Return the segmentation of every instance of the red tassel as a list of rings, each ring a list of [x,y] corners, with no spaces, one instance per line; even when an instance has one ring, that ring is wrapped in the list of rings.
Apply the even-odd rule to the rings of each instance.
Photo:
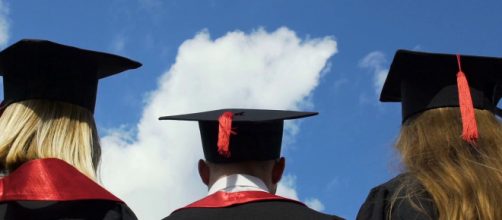
[[[457,55],[457,60],[459,68],[459,72],[457,74],[457,82],[459,98],[459,105],[461,113],[462,123],[463,128],[462,135],[462,139],[471,144],[476,144],[479,135],[476,122],[474,109],[471,96],[470,89],[467,79],[464,73],[461,68],[460,55]]]
[[[231,155],[229,147],[230,141],[230,135],[232,134],[236,134],[233,130],[232,132],[232,127],[233,113],[231,112],[224,112],[218,119],[219,123],[218,144],[217,142],[218,149],[218,153],[224,157],[229,158]]]

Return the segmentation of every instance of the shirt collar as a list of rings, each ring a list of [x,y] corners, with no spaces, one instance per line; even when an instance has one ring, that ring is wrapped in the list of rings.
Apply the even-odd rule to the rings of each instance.
[[[268,188],[262,180],[256,177],[250,175],[240,174],[232,174],[234,175],[225,176],[218,179],[210,188],[208,194],[212,194],[218,191],[232,192],[245,191],[260,191],[269,192]]]

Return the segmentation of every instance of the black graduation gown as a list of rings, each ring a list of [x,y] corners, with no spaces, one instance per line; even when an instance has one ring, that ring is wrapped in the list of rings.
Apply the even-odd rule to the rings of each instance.
[[[321,213],[307,207],[299,202],[287,199],[285,199],[268,193],[264,196],[273,196],[268,199],[247,199],[244,197],[234,197],[222,202],[219,206],[217,201],[209,207],[199,207],[196,205],[190,205],[184,208],[175,211],[163,220],[247,220],[304,220],[310,219],[314,220],[343,220],[342,218],[335,216]],[[206,199],[214,195],[214,194],[202,199],[202,200]],[[238,194],[236,193],[227,193],[230,194]]]
[[[137,219],[132,211],[124,204],[102,200],[82,200],[78,201],[63,201],[59,202],[49,201],[13,201],[0,203],[0,219],[11,220],[58,220],[56,219],[87,220],[133,220]]]
[[[19,220],[23,219],[32,220],[55,220],[59,219],[86,220],[137,220],[135,214],[128,208],[126,204],[77,170],[73,167],[62,160],[50,158],[46,159],[33,160],[24,164],[4,178],[0,180],[0,219],[11,220]]]
[[[408,198],[404,198],[406,189],[400,190],[398,198],[392,210],[392,213],[389,213],[389,208],[392,197],[399,188],[403,181],[411,181],[412,184],[420,184],[408,174],[402,174],[389,181],[372,189],[358,213],[357,220],[388,220],[389,215],[391,216],[391,220],[433,220],[438,219],[438,213],[433,201],[425,191],[420,193],[418,197],[412,199],[413,203],[423,208],[424,211],[417,210]]]

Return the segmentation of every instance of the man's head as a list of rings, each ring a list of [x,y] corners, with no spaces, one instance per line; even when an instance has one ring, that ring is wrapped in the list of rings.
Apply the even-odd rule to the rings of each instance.
[[[200,159],[198,165],[199,174],[203,183],[209,187],[211,187],[219,178],[235,174],[244,174],[256,177],[262,180],[268,188],[270,193],[275,193],[277,189],[277,183],[281,180],[283,172],[285,168],[285,157],[274,160],[258,161],[248,161],[233,163],[214,163]]]
[[[174,120],[197,121],[198,120],[205,160],[199,160],[199,172],[202,180],[207,186],[211,186],[221,177],[236,174],[246,174],[260,178],[266,185],[271,193],[275,193],[277,185],[281,178],[285,167],[285,159],[280,156],[284,124],[284,120],[297,119],[317,115],[317,112],[305,112],[258,109],[222,109],[212,111],[181,115],[167,116],[161,117],[160,120]]]

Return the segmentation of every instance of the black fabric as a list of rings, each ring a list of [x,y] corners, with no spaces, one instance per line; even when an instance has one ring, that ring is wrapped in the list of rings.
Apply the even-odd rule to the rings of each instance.
[[[388,220],[390,216],[392,220],[434,220],[438,219],[438,213],[432,200],[415,179],[407,174],[402,174],[383,184],[376,187],[371,190],[366,200],[359,211],[357,216],[357,220]],[[414,193],[414,198],[405,198],[406,192],[411,189],[407,188],[401,189],[401,185],[406,181],[406,185],[414,188],[418,188],[420,191]],[[397,199],[390,212],[391,201],[393,197],[397,193]],[[415,208],[420,206],[422,210]]]
[[[93,113],[95,104],[98,82],[99,79],[130,69],[134,69],[140,67],[140,63],[126,58],[111,54],[87,50],[43,40],[38,40],[24,39],[12,45],[0,52],[0,74],[4,79],[4,101],[1,107],[4,108],[11,103],[25,100],[36,99],[44,99],[65,102],[81,106],[88,109]]]
[[[210,122],[218,121],[218,118],[225,112],[230,112],[234,113],[234,117],[233,121],[238,122],[255,122],[253,123],[262,122],[279,121],[302,118],[317,115],[317,112],[310,112],[292,111],[280,110],[258,109],[220,109],[216,110],[196,113],[179,115],[165,116],[159,118],[159,120],[172,120],[193,121],[197,121],[202,122],[206,121]]]
[[[260,202],[255,202],[222,208],[190,208],[177,211],[168,216],[163,220],[341,220],[342,218],[333,215],[329,215],[321,213],[296,203],[285,201],[258,201]]]
[[[86,220],[135,220],[137,219],[134,213],[124,204],[111,201],[97,200],[79,200],[77,201],[63,201],[59,202],[53,201],[13,201],[0,203],[0,219],[5,220]]]
[[[283,132],[284,120],[294,119],[312,116],[319,114],[316,112],[307,112],[259,109],[222,109],[218,110],[189,114],[159,117],[159,120],[173,120],[198,121],[204,153],[206,160],[215,163],[232,163],[252,160],[257,161],[273,160],[280,157]],[[231,157],[224,157],[218,152],[219,124],[218,118],[225,112],[233,112],[232,129],[235,133],[230,136],[230,141],[229,148],[231,153]]]
[[[402,102],[402,112],[403,122],[412,115],[430,109],[444,107],[458,107],[458,97],[457,80],[456,75],[459,70],[456,55],[450,54],[442,54],[419,52],[402,50],[398,50],[396,53],[392,63],[380,97],[380,101],[385,102]],[[474,107],[478,109],[486,109],[498,114],[496,106],[502,96],[501,84],[502,80],[502,58],[485,57],[461,55],[461,67],[467,78],[470,89]]]
[[[230,143],[231,157],[227,158],[219,154],[217,145],[218,141],[218,134],[219,122],[199,122],[200,131],[205,159],[214,163],[232,163],[251,160],[258,161],[272,160],[280,157],[283,131],[283,121],[278,121],[257,123],[251,122],[236,122],[231,125],[236,134],[230,136]]]

